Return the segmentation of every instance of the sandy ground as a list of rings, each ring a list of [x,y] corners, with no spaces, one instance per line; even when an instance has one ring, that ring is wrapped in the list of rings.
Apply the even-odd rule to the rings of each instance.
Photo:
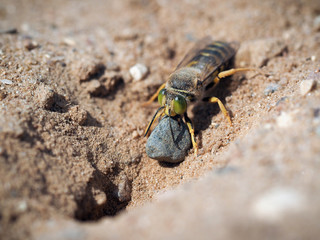
[[[214,233],[218,239],[263,239],[268,237],[286,239],[316,239],[320,232],[317,225],[320,214],[320,78],[320,5],[318,1],[273,1],[247,0],[209,1],[128,0],[120,1],[29,1],[1,0],[0,6],[0,239],[104,239],[152,238],[211,239]],[[197,158],[191,149],[184,162],[175,165],[161,164],[146,156],[144,130],[158,106],[156,102],[147,107],[141,106],[166,79],[193,44],[204,36],[223,41],[239,41],[241,45],[235,60],[236,67],[251,67],[258,70],[227,78],[213,94],[222,100],[232,115],[233,127],[229,125],[217,106],[207,103],[198,103],[188,109],[194,121],[199,149]],[[149,68],[146,77],[136,81],[128,70],[138,62]]]

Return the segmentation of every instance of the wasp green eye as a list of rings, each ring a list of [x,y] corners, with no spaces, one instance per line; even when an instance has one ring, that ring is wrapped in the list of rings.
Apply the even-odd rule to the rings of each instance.
[[[159,92],[158,97],[158,101],[161,106],[163,106],[165,104],[166,98],[166,89],[163,89]]]
[[[175,97],[173,101],[173,109],[175,113],[181,115],[185,112],[187,107],[187,103],[184,97],[178,95],[178,96]]]

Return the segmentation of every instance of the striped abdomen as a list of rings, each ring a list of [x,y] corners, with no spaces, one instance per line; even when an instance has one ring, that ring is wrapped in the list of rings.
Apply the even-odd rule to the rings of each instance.
[[[213,73],[217,74],[217,72],[222,71],[226,64],[228,64],[230,59],[236,54],[236,50],[227,43],[219,41],[215,41],[199,51],[189,62],[186,66],[195,68],[199,69],[202,73],[201,75],[203,76],[202,80],[204,80]]]

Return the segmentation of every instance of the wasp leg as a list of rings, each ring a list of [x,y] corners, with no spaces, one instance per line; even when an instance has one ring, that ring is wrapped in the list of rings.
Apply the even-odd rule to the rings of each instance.
[[[198,152],[198,146],[195,140],[194,131],[194,129],[193,124],[191,120],[187,115],[187,113],[185,113],[184,116],[186,122],[191,136],[192,146],[193,144],[194,152],[195,156],[197,156]]]
[[[229,122],[232,127],[232,122],[228,112],[221,101],[220,99],[219,101],[219,99],[215,97],[211,97],[209,100],[209,102],[214,103],[218,103],[220,109]]]
[[[238,72],[247,71],[252,71],[256,69],[248,68],[237,68],[235,69],[231,69],[224,71],[220,72],[218,75],[218,80],[215,79],[214,81],[218,81],[218,83],[220,79],[223,78],[230,76]]]
[[[164,88],[165,88],[166,83],[165,83],[161,85],[157,91],[148,101],[143,103],[142,106],[144,107],[150,105],[158,96],[160,91]]]
[[[218,77],[215,77],[213,81],[214,82],[214,86],[213,84],[212,89],[216,89],[215,88],[219,83],[221,79],[221,78],[217,76]]]
[[[224,71],[220,72],[217,77],[215,77],[213,81],[214,82],[214,86],[213,84],[212,89],[213,89],[217,86],[221,79],[222,78],[224,78],[232,75],[238,72],[247,71],[252,71],[257,69],[245,68],[238,68],[236,69],[231,69]]]
[[[215,88],[217,86],[221,79],[232,75],[238,72],[247,71],[251,71],[256,69],[246,68],[237,68],[235,69],[231,69],[224,71],[220,72],[217,77],[215,77],[213,81],[214,83],[213,88]],[[231,126],[232,124],[229,114],[228,113],[228,112],[221,101],[217,98],[215,97],[213,97],[209,99],[209,102],[216,103],[218,103],[220,109],[225,116],[228,120]]]

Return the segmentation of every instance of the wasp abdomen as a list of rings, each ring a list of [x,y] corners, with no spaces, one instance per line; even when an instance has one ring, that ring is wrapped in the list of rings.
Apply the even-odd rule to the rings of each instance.
[[[210,68],[214,69],[216,67],[221,66],[227,63],[234,56],[235,52],[235,50],[227,43],[216,41],[211,44],[207,45],[204,49],[200,50],[195,57],[193,57],[187,65],[189,67],[197,68],[198,69],[202,71],[202,70],[206,70]]]

